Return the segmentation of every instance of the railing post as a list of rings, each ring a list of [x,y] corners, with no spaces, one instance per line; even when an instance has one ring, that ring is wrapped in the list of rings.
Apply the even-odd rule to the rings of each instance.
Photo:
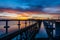
[[[40,26],[42,21],[40,20],[41,21],[37,20],[38,26],[40,30]]]
[[[56,27],[55,20],[53,23],[53,29],[54,27],[53,32],[53,36],[55,39],[55,33],[56,29],[55,25]]]
[[[20,24],[21,26],[20,21],[19,19],[18,24],[18,28],[20,34]]]
[[[27,21],[25,21],[25,28],[27,25]]]
[[[54,34],[55,27],[53,26],[54,22],[55,21],[51,21],[49,20],[48,22],[47,31],[50,39],[53,39],[55,37],[53,36]]]
[[[50,26],[51,24],[50,28],[52,25],[52,32],[51,30],[52,33],[51,34],[53,39],[55,35],[55,25],[54,21],[55,23],[54,19],[52,22],[51,20]]]
[[[28,30],[26,30],[25,33],[25,38],[26,36],[25,40],[29,39],[27,38],[28,34]],[[27,21],[25,21],[25,29],[27,25]]]
[[[6,26],[3,27],[6,28],[6,35],[8,32],[8,28],[9,28],[8,24],[8,20],[6,20]]]
[[[21,23],[20,25],[20,20],[18,20],[18,24],[19,36],[20,38],[20,27]],[[17,38],[18,40],[18,35]]]
[[[29,26],[30,24],[30,19],[29,21]]]
[[[32,23],[33,25],[33,20]]]
[[[51,34],[52,39],[53,37],[53,29],[54,29],[53,26],[53,21],[50,21],[49,24],[51,29],[52,29]],[[51,27],[52,27],[52,28],[51,28]]]

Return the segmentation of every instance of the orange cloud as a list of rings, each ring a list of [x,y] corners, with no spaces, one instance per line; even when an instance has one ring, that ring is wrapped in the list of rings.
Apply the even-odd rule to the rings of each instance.
[[[16,19],[29,19],[31,17],[31,18],[34,18],[34,17],[32,17],[32,15],[37,15],[36,17],[38,18],[38,14],[40,17],[47,17],[48,18],[48,17],[51,17],[51,18],[57,18],[60,17],[60,14],[57,14],[57,13],[55,14],[54,13],[49,14],[45,12],[31,12],[31,11],[22,12],[18,10],[7,10],[7,9],[2,9],[2,10],[0,10],[0,12],[7,12],[8,14],[11,13],[12,16],[13,16],[12,14],[17,14],[17,16]],[[41,15],[42,13],[43,15]],[[7,15],[7,14],[6,14]],[[45,15],[45,16],[44,16]]]

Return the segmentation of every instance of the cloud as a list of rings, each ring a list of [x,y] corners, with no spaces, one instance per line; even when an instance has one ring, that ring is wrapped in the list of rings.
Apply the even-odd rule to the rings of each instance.
[[[56,6],[60,5],[60,0],[55,1],[57,0],[0,0],[0,8],[4,8],[8,9],[6,8],[11,9],[20,10],[27,11],[25,10],[32,11],[40,11],[40,7],[41,8],[40,6],[45,7],[50,6]],[[39,7],[38,8],[38,6],[39,6]]]
[[[0,16],[4,16],[11,17],[17,17],[18,15],[13,13],[3,12],[1,14],[0,12]]]
[[[49,8],[44,8],[43,11],[49,13],[60,13],[60,8],[54,7],[47,7]]]

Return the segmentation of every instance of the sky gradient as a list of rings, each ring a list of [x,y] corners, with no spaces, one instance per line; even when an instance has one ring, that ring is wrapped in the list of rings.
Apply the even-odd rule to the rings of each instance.
[[[37,14],[36,18],[38,16],[46,17],[46,15],[44,16],[44,14],[54,14],[54,15],[49,16],[50,17],[52,18],[51,16],[53,16],[53,18],[55,17],[55,18],[57,17],[57,18],[60,17],[59,13],[60,14],[60,0],[0,0],[0,19],[2,17],[2,18],[5,18],[5,16],[8,16],[13,18],[13,17],[18,17],[19,18],[19,17],[31,17],[32,16],[32,17],[35,16]],[[41,15],[42,13],[43,15]],[[48,15],[47,15],[48,18]],[[32,15],[30,16],[30,15]],[[12,15],[11,15],[12,14]],[[35,14],[35,15],[34,15]]]
[[[0,8],[2,8],[13,9],[25,11],[27,10],[30,11],[40,11],[45,8],[47,7],[51,8],[54,7],[60,7],[60,0],[0,0]]]

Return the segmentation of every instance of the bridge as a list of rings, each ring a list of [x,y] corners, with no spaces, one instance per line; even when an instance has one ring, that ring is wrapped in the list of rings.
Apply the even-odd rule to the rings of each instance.
[[[6,33],[4,35],[0,36],[0,40],[11,40],[15,38],[17,38],[14,40],[41,40],[39,39],[44,40],[52,40],[59,39],[60,35],[58,36],[56,36],[56,30],[58,30],[57,27],[60,28],[60,19],[48,20],[37,20],[33,19],[29,20],[31,19],[27,20],[18,20],[14,19],[14,20],[13,19],[9,20],[11,19],[7,20],[3,19],[4,20],[0,20],[1,21],[5,21],[5,26],[4,27],[6,31]],[[44,25],[44,26],[46,30],[48,37],[46,38],[36,38],[37,33],[38,34],[41,27],[41,24],[43,21]],[[8,30],[10,27],[8,24],[9,21],[13,21],[18,21],[17,27],[18,25],[18,30],[15,31],[11,33],[8,33]],[[25,21],[25,27],[21,29],[20,26],[21,26],[20,22],[23,21]],[[29,22],[29,26],[27,26],[27,21],[29,21],[28,24]],[[32,20],[32,25],[30,25],[31,23]],[[60,33],[59,31],[58,33]],[[34,22],[36,23],[33,23]]]

